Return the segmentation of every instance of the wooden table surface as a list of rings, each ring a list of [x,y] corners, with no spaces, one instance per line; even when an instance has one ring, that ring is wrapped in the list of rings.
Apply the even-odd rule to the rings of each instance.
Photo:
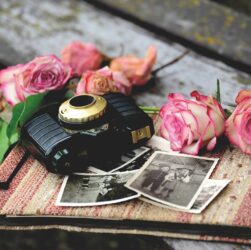
[[[73,40],[79,40],[96,44],[100,50],[111,56],[118,56],[121,52],[121,48],[123,48],[123,53],[133,53],[142,57],[150,44],[154,44],[158,50],[158,58],[156,67],[171,60],[176,57],[187,49],[186,47],[173,41],[168,37],[161,33],[147,30],[133,23],[98,8],[83,1],[67,0],[52,1],[46,0],[42,1],[36,0],[5,0],[0,2],[0,65],[12,65],[30,60],[35,56],[53,53],[59,55],[60,50],[67,44]],[[236,95],[239,90],[245,88],[251,89],[251,80],[250,75],[240,70],[228,66],[222,62],[208,58],[193,51],[192,51],[180,61],[162,71],[158,76],[155,87],[144,92],[134,95],[139,105],[155,105],[160,106],[166,99],[167,92],[181,92],[187,96],[191,91],[196,89],[208,94],[214,94],[216,85],[216,79],[219,78],[221,82],[222,96],[223,103],[233,103]],[[237,246],[233,244],[213,243],[179,240],[165,239],[166,243],[176,249],[224,249],[228,250],[233,249],[250,249],[247,247],[241,246]]]

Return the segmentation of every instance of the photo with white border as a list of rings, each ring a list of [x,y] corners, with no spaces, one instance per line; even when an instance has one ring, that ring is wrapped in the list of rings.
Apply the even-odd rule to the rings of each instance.
[[[194,203],[202,188],[204,183],[209,177],[217,164],[219,159],[186,155],[177,153],[171,153],[159,151],[156,151],[139,171],[126,183],[126,187],[139,193],[146,197],[169,206],[172,206],[181,209],[190,209]]]
[[[124,186],[127,181],[137,172],[135,171],[131,171],[129,172],[118,173],[94,174],[84,174],[80,173],[71,175],[65,177],[57,198],[56,205],[59,206],[94,206],[111,204],[118,203],[130,200],[141,196],[136,192],[129,189]]]
[[[225,189],[228,184],[229,184],[230,180],[222,180],[208,179],[204,184],[201,191],[195,201],[190,210],[179,210],[185,212],[198,214],[204,211],[209,205],[219,194],[223,189]],[[165,208],[173,209],[177,209],[151,200],[147,198],[143,197],[140,198],[140,199],[153,205]]]
[[[131,171],[133,170],[140,169],[151,156],[155,151],[162,151],[171,152],[170,146],[170,142],[163,138],[155,135],[153,135],[153,137],[148,141],[146,146],[149,147],[145,149],[145,150],[129,161],[121,166],[109,172],[115,172],[120,171],[118,172],[127,171]],[[143,148],[145,147],[140,147]]]

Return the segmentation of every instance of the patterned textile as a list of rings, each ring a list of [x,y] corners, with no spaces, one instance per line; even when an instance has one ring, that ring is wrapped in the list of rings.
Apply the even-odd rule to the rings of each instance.
[[[110,219],[105,223],[109,224],[112,221],[119,221],[121,226],[107,227],[99,226],[95,228],[95,223],[88,227],[71,224],[70,218],[67,225],[63,225],[63,223],[46,225],[46,223],[33,225],[13,225],[1,221],[0,216],[0,229],[39,229],[58,228],[75,231],[125,233],[152,235],[204,240],[211,240],[235,242],[251,243],[251,237],[245,239],[242,237],[228,237],[212,236],[202,233],[205,235],[199,235],[198,230],[191,233],[169,231],[168,227],[164,230],[158,230],[157,227],[147,227],[147,222],[158,224],[173,223],[196,226],[209,225],[223,226],[222,230],[228,230],[227,226],[235,227],[239,229],[247,230],[251,231],[251,157],[243,154],[237,149],[226,148],[223,153],[214,152],[214,156],[220,155],[221,160],[211,176],[214,179],[230,179],[231,183],[228,186],[212,203],[202,214],[191,214],[158,207],[144,202],[140,200],[135,200],[119,204],[94,207],[59,207],[55,206],[55,201],[64,177],[57,175],[48,172],[40,163],[31,156],[27,160],[24,165],[13,180],[8,190],[0,190],[0,215],[19,215],[28,216],[32,215],[39,216],[64,216],[87,218],[92,218],[97,220],[104,219]],[[24,153],[24,149],[20,146],[16,146],[11,152],[4,162],[0,167],[0,179],[4,179],[8,173],[8,168],[12,169],[17,163]],[[123,227],[123,220],[134,222],[144,222],[146,226],[139,228],[134,226],[133,222],[127,228]],[[159,128],[159,120],[156,116],[155,123],[156,132]]]

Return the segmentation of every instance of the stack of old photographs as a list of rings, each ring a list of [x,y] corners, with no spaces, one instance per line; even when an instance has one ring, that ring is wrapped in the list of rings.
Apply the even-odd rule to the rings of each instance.
[[[105,169],[109,169],[109,172],[105,172],[95,167],[90,166],[87,173],[78,173],[65,177],[56,202],[57,206],[92,206],[105,205],[128,201],[132,199],[139,198],[145,201],[159,206],[182,210],[187,212],[196,213],[202,212],[219,193],[226,187],[229,182],[228,180],[213,180],[209,178],[217,163],[218,159],[207,158],[203,157],[194,157],[180,154],[176,154],[171,151],[169,142],[157,136],[153,136],[146,146],[135,149],[121,156],[122,157],[113,162],[104,162]]]
[[[141,199],[152,204],[160,206],[184,211],[192,213],[201,213],[220,192],[227,186],[230,181],[228,180],[219,180],[209,179],[219,159],[191,156],[174,153],[159,151],[153,152],[153,154],[141,169],[127,182],[126,187],[142,195],[144,198]]]
[[[104,169],[109,169],[109,172],[104,172],[96,167],[90,166],[88,169],[88,173],[77,173],[73,175],[66,176],[61,187],[56,203],[57,206],[92,206],[112,204],[127,201],[139,197],[139,193],[125,187],[125,185],[137,172],[146,162],[155,150],[170,150],[170,144],[162,138],[155,136],[148,142],[147,146],[143,146],[130,151],[120,157],[120,158],[113,161],[105,162],[103,164]]]

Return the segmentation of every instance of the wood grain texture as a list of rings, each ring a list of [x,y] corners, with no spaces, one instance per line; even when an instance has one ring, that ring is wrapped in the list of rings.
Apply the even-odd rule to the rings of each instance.
[[[208,56],[218,58],[230,64],[243,69],[247,72],[251,72],[251,50],[250,46],[251,42],[251,18],[241,14],[231,9],[208,0],[178,0],[174,1],[170,0],[161,1],[155,0],[144,1],[138,0],[120,0],[116,1],[110,0],[89,0],[88,2],[107,7],[111,10],[119,11],[119,14],[139,23],[144,26],[154,30],[191,47],[200,51]]]
[[[0,41],[0,62],[10,65],[27,61],[38,55],[49,54],[54,53],[58,55],[61,49],[72,40],[78,40],[95,43],[101,51],[107,53],[111,56],[118,56],[121,52],[121,46],[124,46],[124,53],[134,53],[139,56],[143,56],[149,44],[155,44],[158,50],[158,58],[156,67],[174,58],[184,51],[185,48],[177,44],[169,42],[128,22],[96,9],[86,3],[78,1],[72,1],[61,0],[56,3],[46,0],[41,2],[37,0],[33,1],[29,0],[17,1],[19,0],[9,0],[0,3]],[[194,53],[191,53],[179,62],[164,70],[159,74],[159,78],[156,82],[156,87],[148,91],[136,95],[139,104],[146,105],[161,105],[166,99],[167,92],[183,92],[186,96],[194,89],[214,95],[217,77],[221,80],[222,94],[222,98],[224,102],[233,102],[238,90],[251,87],[251,81],[250,76],[225,65],[222,63],[211,60]]]

